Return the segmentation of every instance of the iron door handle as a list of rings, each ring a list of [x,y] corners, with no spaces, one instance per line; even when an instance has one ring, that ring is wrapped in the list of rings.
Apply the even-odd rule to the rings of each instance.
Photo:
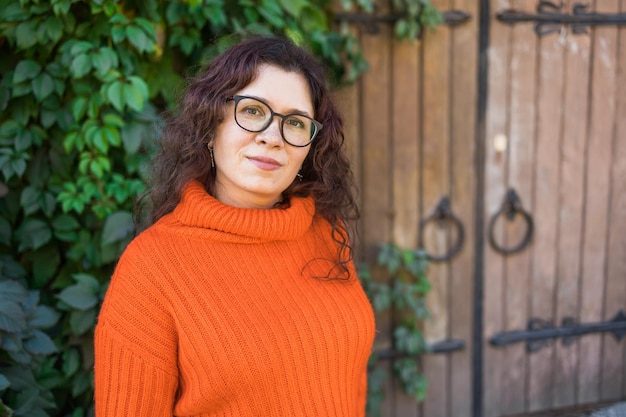
[[[439,225],[445,222],[451,223],[457,230],[457,240],[450,250],[446,253],[442,255],[435,255],[431,254],[426,251],[426,255],[430,261],[441,262],[450,260],[460,252],[464,242],[464,228],[460,219],[452,213],[450,201],[449,197],[445,196],[440,200],[432,214],[421,221],[419,227],[419,246],[424,248],[423,241],[423,232],[427,223],[436,220]]]
[[[523,208],[519,196],[513,188],[508,190],[501,207],[490,219],[488,233],[489,237],[489,241],[494,250],[505,255],[512,254],[522,251],[532,240],[534,228],[534,224],[532,216]],[[495,238],[495,224],[498,218],[502,214],[506,215],[507,221],[513,221],[518,213],[521,215],[526,224],[526,231],[522,241],[512,247],[505,247],[497,242]]]

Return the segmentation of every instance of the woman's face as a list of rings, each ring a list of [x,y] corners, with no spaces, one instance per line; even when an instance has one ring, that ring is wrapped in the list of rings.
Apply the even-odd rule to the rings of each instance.
[[[260,132],[250,132],[243,129],[236,123],[234,115],[235,102],[231,99],[226,105],[224,121],[217,128],[215,139],[213,143],[216,174],[215,197],[223,203],[242,208],[269,208],[280,201],[282,192],[293,182],[302,164],[310,149],[310,145],[305,147],[296,147],[284,142],[280,129],[281,118],[275,116],[268,127]],[[298,113],[314,118],[314,112],[308,85],[303,75],[293,72],[287,72],[276,66],[264,65],[259,68],[258,75],[255,80],[235,94],[257,98],[269,105],[274,112],[282,114]],[[247,112],[253,116],[258,111],[251,107]],[[245,102],[240,102],[238,109],[240,114]]]

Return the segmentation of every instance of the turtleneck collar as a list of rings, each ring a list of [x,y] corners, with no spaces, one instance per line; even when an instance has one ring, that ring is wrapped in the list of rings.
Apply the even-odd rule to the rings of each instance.
[[[201,183],[195,180],[189,182],[184,188],[180,202],[173,212],[174,217],[184,225],[197,228],[208,229],[218,233],[224,240],[249,240],[258,242],[263,241],[292,240],[300,236],[310,228],[315,212],[315,205],[312,197],[302,198],[295,197],[291,199],[291,203],[288,208],[256,209],[239,208],[227,205],[208,194]]]

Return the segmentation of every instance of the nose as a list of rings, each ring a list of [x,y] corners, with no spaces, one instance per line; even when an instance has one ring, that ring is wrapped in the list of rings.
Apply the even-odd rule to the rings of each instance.
[[[274,116],[270,124],[267,128],[262,131],[257,133],[256,138],[257,141],[273,146],[283,146],[283,141],[280,129],[281,118]]]

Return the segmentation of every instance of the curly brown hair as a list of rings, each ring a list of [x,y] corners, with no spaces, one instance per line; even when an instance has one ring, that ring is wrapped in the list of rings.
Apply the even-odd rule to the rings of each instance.
[[[300,73],[307,81],[313,102],[314,116],[323,126],[313,142],[301,170],[302,180],[295,180],[283,193],[283,200],[287,205],[291,196],[313,196],[316,206],[316,213],[326,219],[332,227],[332,237],[339,245],[336,263],[340,270],[339,274],[331,272],[327,278],[345,277],[348,270],[346,266],[352,259],[352,250],[347,226],[358,218],[358,208],[355,202],[355,192],[352,171],[343,147],[344,139],[342,118],[331,98],[327,85],[326,70],[309,52],[285,38],[277,36],[262,36],[247,39],[231,47],[212,60],[205,70],[191,80],[181,98],[177,111],[166,115],[161,137],[160,148],[152,162],[152,169],[145,203],[149,208],[148,224],[152,224],[175,208],[180,201],[183,188],[191,180],[199,180],[211,195],[215,195],[215,172],[211,167],[210,155],[207,146],[224,117],[226,98],[235,94],[253,81],[262,65],[273,65],[286,71]]]

